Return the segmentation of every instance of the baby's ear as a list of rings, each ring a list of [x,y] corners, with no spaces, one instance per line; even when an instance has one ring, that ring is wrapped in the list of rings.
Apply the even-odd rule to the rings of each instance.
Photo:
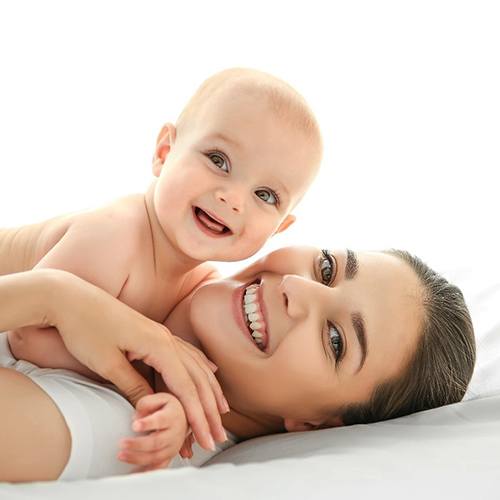
[[[159,134],[158,134],[155,152],[153,158],[153,166],[152,164],[153,175],[157,177],[159,176],[165,160],[169,153],[175,141],[176,135],[176,129],[174,125],[170,123],[166,123],[162,128]]]
[[[296,218],[294,215],[290,214],[285,217],[285,218],[273,234],[277,234],[282,232],[295,222]]]

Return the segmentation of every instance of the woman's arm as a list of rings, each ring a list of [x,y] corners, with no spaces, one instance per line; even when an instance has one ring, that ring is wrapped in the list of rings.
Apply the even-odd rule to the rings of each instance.
[[[56,405],[43,389],[25,375],[14,370],[0,367],[0,441],[2,445],[0,451],[0,482],[5,481],[13,482],[51,480],[57,479],[67,463],[70,454],[71,442],[70,434],[64,419]]]
[[[26,325],[56,326],[68,350],[82,363],[105,379],[115,384],[134,405],[143,396],[153,392],[146,381],[131,365],[128,359],[142,360],[161,374],[169,389],[182,403],[197,441],[206,449],[214,449],[212,435],[217,441],[224,442],[224,433],[219,412],[224,412],[224,399],[220,386],[214,377],[208,377],[206,372],[193,358],[192,354],[162,325],[147,318],[102,290],[70,273],[52,269],[42,269],[0,276],[0,331],[11,330]]]
[[[54,298],[52,282],[53,274],[52,270],[39,270],[41,271],[25,272],[5,275],[0,277],[0,331],[5,331],[28,325],[49,326],[49,318],[52,314],[51,307],[54,302]]]

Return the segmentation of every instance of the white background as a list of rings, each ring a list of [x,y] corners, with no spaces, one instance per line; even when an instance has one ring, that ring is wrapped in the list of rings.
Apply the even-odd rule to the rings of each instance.
[[[282,1],[84,1],[20,1],[0,2],[0,227],[39,221],[60,213],[99,206],[119,196],[145,190],[152,177],[150,167],[156,136],[164,122],[173,121],[197,86],[212,73],[230,66],[249,66],[268,71],[289,81],[305,96],[318,116],[326,145],[322,172],[296,213],[299,219],[295,226],[266,245],[264,251],[286,244],[304,243],[325,246],[350,246],[356,249],[402,247],[419,254],[438,267],[496,257],[498,228],[497,173],[500,166],[500,3],[481,1]]]

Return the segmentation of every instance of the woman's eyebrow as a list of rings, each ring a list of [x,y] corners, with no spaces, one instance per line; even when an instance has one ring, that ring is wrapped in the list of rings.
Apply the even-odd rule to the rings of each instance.
[[[359,266],[358,260],[356,255],[351,249],[347,248],[346,250],[347,256],[345,268],[344,273],[345,279],[352,280],[356,276]]]
[[[353,325],[362,355],[361,358],[360,363],[355,373],[359,372],[363,366],[366,358],[368,349],[367,350],[366,333],[363,317],[359,312],[356,312],[351,315],[352,326]]]
[[[360,363],[355,373],[357,373],[362,369],[367,355],[368,349],[367,347],[365,323],[362,314],[359,312],[354,312],[351,316],[351,320],[354,331],[355,331],[357,340],[362,354]],[[347,247],[346,251],[347,257],[344,272],[344,276],[346,280],[352,280],[357,274],[359,267],[359,262],[356,253]]]

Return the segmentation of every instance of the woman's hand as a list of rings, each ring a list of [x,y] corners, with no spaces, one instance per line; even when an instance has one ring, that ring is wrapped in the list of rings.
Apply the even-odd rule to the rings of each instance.
[[[221,389],[212,371],[213,364],[209,362],[205,355],[190,344],[177,340],[166,327],[149,319],[97,287],[69,273],[58,271],[56,278],[55,293],[59,296],[52,316],[67,348],[77,359],[104,378],[115,384],[134,405],[142,396],[153,393],[144,378],[135,371],[128,361],[134,359],[141,360],[154,369],[161,375],[168,389],[181,401],[197,441],[206,449],[215,449],[214,440],[222,442],[227,438],[221,422],[220,413],[229,410]]]
[[[0,276],[0,331],[10,330],[29,325],[56,326],[66,347],[75,358],[105,379],[113,383],[134,405],[143,396],[153,392],[147,382],[132,366],[127,358],[142,360],[162,375],[167,387],[181,402],[197,441],[206,449],[214,449],[214,439],[221,442],[226,439],[219,412],[224,412],[226,403],[219,385],[212,372],[212,366],[202,353],[193,354],[193,346],[187,347],[177,341],[166,327],[147,318],[99,288],[68,272],[51,269],[45,269]]]
[[[183,407],[179,400],[171,394],[162,392],[146,396],[140,399],[136,407],[136,413],[132,427],[135,432],[143,432],[148,434],[124,439],[120,443],[121,449],[117,457],[122,461],[139,466],[134,472],[141,472],[168,467],[172,459],[177,455],[190,431]]]

